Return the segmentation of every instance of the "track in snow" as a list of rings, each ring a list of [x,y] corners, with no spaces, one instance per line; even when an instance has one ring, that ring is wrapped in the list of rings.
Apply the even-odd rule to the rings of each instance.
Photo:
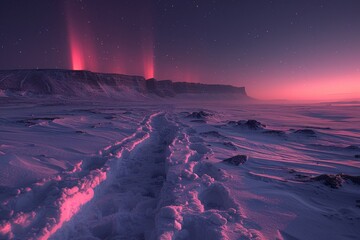
[[[53,235],[51,239],[78,239],[80,235],[84,239],[148,239],[153,237],[154,229],[155,210],[157,206],[161,189],[166,176],[165,167],[165,161],[169,154],[168,148],[176,133],[175,128],[166,118],[164,114],[160,114],[152,117],[149,123],[149,137],[135,147],[130,151],[123,153],[121,158],[112,162],[110,168],[106,181],[96,189],[94,198],[80,210],[80,212],[61,228],[58,232]]]

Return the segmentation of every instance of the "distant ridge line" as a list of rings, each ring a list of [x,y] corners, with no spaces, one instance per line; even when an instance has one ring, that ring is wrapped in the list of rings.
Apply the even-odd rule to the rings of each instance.
[[[202,94],[206,93],[215,94],[235,94],[241,97],[247,97],[245,87],[237,87],[229,85],[180,82],[174,82],[171,80],[157,80],[153,78],[147,80],[141,76],[129,75],[114,73],[100,73],[84,70],[49,69],[16,69],[12,70],[0,70],[0,89],[5,91],[30,93],[34,95],[55,95],[74,96],[103,95],[112,96],[124,94],[138,94],[142,95],[153,94],[162,97],[174,97],[179,94]]]

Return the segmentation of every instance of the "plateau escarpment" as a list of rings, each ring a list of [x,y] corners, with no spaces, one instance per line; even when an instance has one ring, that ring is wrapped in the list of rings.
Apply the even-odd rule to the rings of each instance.
[[[170,80],[163,80],[159,81],[155,79],[146,79],[140,76],[133,76],[121,74],[101,73],[97,73],[88,71],[49,69],[36,69],[34,70],[0,70],[0,89],[7,92],[37,95],[58,95],[82,97],[97,95],[111,96],[144,95],[156,95],[160,97],[174,97],[180,94],[235,94],[241,97],[247,97],[244,87],[238,87],[227,85],[218,85],[182,82],[174,82]]]

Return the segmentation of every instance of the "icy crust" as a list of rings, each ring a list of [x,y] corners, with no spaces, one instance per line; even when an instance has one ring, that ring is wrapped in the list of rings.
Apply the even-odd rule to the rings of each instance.
[[[150,122],[158,113],[145,117],[145,118],[135,133],[119,142],[104,148],[100,153],[102,161],[95,161],[91,163],[84,164],[81,162],[75,166],[73,170],[48,178],[36,183],[29,187],[15,191],[11,197],[2,201],[1,210],[2,220],[0,226],[0,236],[5,239],[47,239],[59,229],[77,213],[83,205],[91,200],[94,195],[94,189],[107,179],[107,174],[110,169],[111,162],[122,157],[123,152],[127,153],[131,151],[139,144],[148,138],[151,130]]]
[[[22,122],[12,123],[8,117],[0,119],[7,127],[4,132],[10,143],[0,145],[0,157],[4,162],[8,160],[9,147],[12,143],[15,149],[20,149],[9,136],[11,126],[25,125],[24,129],[51,133],[50,129],[43,126],[74,126],[77,120],[83,118],[87,127],[72,127],[70,136],[84,136],[88,133],[97,133],[95,141],[107,131],[114,135],[119,127],[124,134],[126,127],[133,129],[126,136],[117,142],[112,138],[105,138],[109,143],[90,161],[85,160],[62,172],[26,187],[14,187],[1,181],[1,238],[8,239],[218,239],[358,239],[360,226],[359,171],[359,133],[358,125],[360,118],[358,108],[340,108],[309,106],[288,107],[280,106],[239,106],[226,108],[218,105],[199,109],[194,107],[150,106],[145,104],[137,108],[127,109],[122,118],[111,110],[105,112],[95,108],[85,110],[87,114],[80,117],[58,117],[46,115],[15,119]],[[140,120],[137,130],[129,122]],[[335,115],[349,120],[339,122]],[[65,128],[55,128],[56,132],[65,132]],[[30,151],[28,142],[24,141],[25,149]],[[117,128],[108,127],[118,121]],[[40,158],[50,166],[49,159]],[[78,109],[70,114],[78,115]]]
[[[359,222],[358,177],[359,163],[354,155],[358,150],[358,130],[351,130],[359,116],[350,110],[341,114],[353,116],[353,122],[343,122],[343,127],[330,120],[324,128],[324,120],[303,118],[303,113],[286,112],[295,115],[284,119],[278,119],[284,113],[274,111],[274,115],[256,113],[257,119],[229,121],[229,119],[245,119],[259,108],[251,106],[249,110],[242,110],[244,114],[238,114],[237,109],[230,113],[222,109],[218,111],[203,109],[197,112],[192,108],[178,113],[174,119],[179,129],[177,136],[169,147],[171,152],[166,161],[167,177],[162,189],[156,217],[156,239],[318,239],[322,238],[333,239],[353,239],[359,231],[355,229]],[[295,110],[302,111],[300,107]],[[336,191],[331,190],[336,186]]]
[[[91,202],[82,207],[78,214],[62,227],[51,239],[78,239],[80,236],[86,239],[153,239],[154,225],[154,216],[156,207],[159,200],[159,193],[166,175],[165,166],[165,159],[169,154],[168,147],[174,136],[176,129],[167,119],[163,113],[154,115],[150,118],[148,126],[146,128],[146,139],[132,148],[129,148],[124,151],[118,161],[111,161],[109,165],[109,169],[107,178],[101,186],[95,190],[95,195]]]
[[[243,221],[246,219],[241,212],[241,208],[232,194],[230,189],[224,183],[231,180],[231,176],[208,161],[209,157],[213,154],[212,150],[208,148],[202,138],[196,136],[194,129],[178,120],[177,122],[178,134],[170,145],[170,156],[166,159],[167,177],[162,189],[156,217],[156,239],[168,240],[171,239],[234,239],[234,237],[244,239],[263,239],[261,233],[254,229],[246,228]]]

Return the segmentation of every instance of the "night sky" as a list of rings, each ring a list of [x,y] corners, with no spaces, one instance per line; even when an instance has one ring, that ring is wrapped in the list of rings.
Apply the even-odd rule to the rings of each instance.
[[[95,0],[71,1],[49,0],[0,0],[0,69],[44,68],[83,69],[99,72],[112,72],[179,81],[230,84],[237,86],[246,86],[248,94],[260,98],[295,99],[349,99],[360,98],[360,0],[354,0],[204,0],[200,1],[184,0],[173,1],[169,0]]]

